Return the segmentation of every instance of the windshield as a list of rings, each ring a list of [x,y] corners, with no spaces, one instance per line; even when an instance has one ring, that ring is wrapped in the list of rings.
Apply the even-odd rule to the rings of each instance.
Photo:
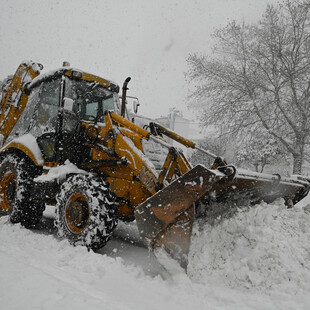
[[[75,80],[67,79],[66,83],[65,92],[65,96],[74,100],[73,112],[77,113],[83,121],[84,120],[89,121],[104,122],[104,115],[105,111],[115,111],[115,107],[117,110],[116,101],[112,92],[103,87],[99,84],[95,82],[89,82],[82,80]]]

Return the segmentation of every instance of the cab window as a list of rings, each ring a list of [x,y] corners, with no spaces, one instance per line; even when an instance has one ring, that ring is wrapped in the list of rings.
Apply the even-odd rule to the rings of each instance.
[[[91,121],[104,122],[104,115],[105,111],[115,111],[115,99],[113,93],[95,82],[89,82],[82,80],[74,80],[67,78],[66,81],[66,87],[65,96],[74,100],[74,111],[77,111],[80,119],[86,121]]]
[[[34,113],[31,126],[32,128],[31,132],[35,137],[39,137],[41,135],[45,133],[52,132],[56,131],[58,111],[59,111],[60,86],[60,79],[56,80],[52,80],[43,82],[40,87],[39,94],[38,102]]]

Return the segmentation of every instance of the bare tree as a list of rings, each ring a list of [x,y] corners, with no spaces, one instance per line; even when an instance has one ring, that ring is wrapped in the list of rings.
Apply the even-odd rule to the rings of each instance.
[[[236,147],[235,158],[238,164],[242,166],[253,166],[256,172],[263,172],[267,165],[277,165],[278,161],[286,162],[286,157],[283,152],[277,141],[272,136],[265,134],[261,134],[254,139],[250,136],[245,137],[246,140],[241,143]]]
[[[213,34],[216,41],[212,57],[194,54],[188,57],[189,70],[187,77],[196,86],[190,97],[194,100],[203,111],[202,118],[206,125],[213,124],[220,124],[230,136],[239,139],[251,133],[254,139],[262,133],[267,134],[274,138],[293,157],[293,173],[300,175],[305,156],[305,146],[309,142],[310,130],[310,28],[309,20],[310,6],[309,1],[286,0],[283,4],[276,6],[268,5],[265,13],[259,23],[252,25],[231,22],[223,29],[218,30]]]

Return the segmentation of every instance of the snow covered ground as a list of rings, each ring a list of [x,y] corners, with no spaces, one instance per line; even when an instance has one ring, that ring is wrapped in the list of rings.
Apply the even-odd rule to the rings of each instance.
[[[169,276],[157,262],[155,258],[140,242],[136,229],[133,225],[120,225],[110,243],[96,254],[81,247],[73,247],[65,240],[60,240],[56,235],[50,210],[45,213],[46,216],[37,230],[28,230],[18,225],[9,224],[7,216],[0,219],[0,309],[102,309],[106,310],[141,309],[297,309],[310,309],[310,207],[287,209],[281,199],[270,205],[262,203],[250,209],[240,209],[232,218],[220,220],[213,225],[201,220],[194,227],[188,275],[182,274]]]

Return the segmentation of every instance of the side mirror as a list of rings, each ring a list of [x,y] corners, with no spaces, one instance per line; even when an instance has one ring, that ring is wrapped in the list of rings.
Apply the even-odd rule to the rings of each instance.
[[[137,101],[134,101],[133,104],[133,109],[135,114],[137,114],[138,110],[138,108],[140,105],[141,104]]]
[[[72,112],[73,110],[74,100],[70,98],[65,97],[63,100],[63,107],[64,111]]]

